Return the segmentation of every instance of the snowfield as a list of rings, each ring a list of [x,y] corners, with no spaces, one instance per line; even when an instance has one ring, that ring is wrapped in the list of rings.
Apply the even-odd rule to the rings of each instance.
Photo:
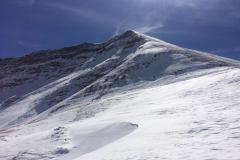
[[[30,87],[33,91],[18,96],[18,98],[6,103],[6,99],[19,93],[9,94],[28,84],[35,84],[27,82],[19,86],[1,89],[2,101],[0,108],[0,160],[139,160],[240,160],[240,75],[239,62],[208,54],[181,48],[153,38],[131,31],[122,34],[105,43],[103,54],[91,53],[92,57],[87,60],[76,70],[57,79],[52,78],[51,82],[47,82],[37,89]]]

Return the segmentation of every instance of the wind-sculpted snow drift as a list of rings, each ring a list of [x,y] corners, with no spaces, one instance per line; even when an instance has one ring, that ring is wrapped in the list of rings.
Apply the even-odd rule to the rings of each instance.
[[[182,48],[148,36],[132,31],[128,31],[104,43],[98,44],[86,43],[76,46],[54,50],[40,51],[23,57],[4,59],[0,59],[0,160],[33,160],[37,159],[46,160],[50,159],[69,160],[118,160],[185,159],[219,159],[234,160],[240,158],[240,107],[240,77],[239,62],[205,53]]]

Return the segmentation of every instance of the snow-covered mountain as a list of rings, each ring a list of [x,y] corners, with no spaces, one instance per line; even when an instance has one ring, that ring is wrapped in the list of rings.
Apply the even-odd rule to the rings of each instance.
[[[54,50],[41,51],[19,58],[0,59],[0,160],[84,160],[148,160],[163,159],[174,160],[216,159],[237,160],[240,156],[240,73],[240,62],[209,54],[179,47],[134,31],[128,31],[104,43],[98,44],[85,43],[81,45]]]

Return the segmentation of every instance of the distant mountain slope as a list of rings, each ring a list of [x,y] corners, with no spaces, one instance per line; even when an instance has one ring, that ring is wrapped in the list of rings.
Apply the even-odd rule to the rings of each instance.
[[[176,128],[180,117],[188,116],[184,121],[194,126],[187,131],[188,126],[179,123],[181,127],[186,127],[183,134],[208,131],[210,126],[201,128],[203,116],[195,120],[193,116],[201,112],[206,112],[207,116],[223,114],[220,110],[226,107],[233,107],[236,113],[240,113],[236,105],[240,104],[238,99],[240,95],[237,90],[240,85],[240,62],[210,54],[179,47],[134,31],[128,31],[115,37],[104,43],[98,44],[85,43],[81,45],[54,50],[40,51],[23,57],[4,59],[0,60],[0,159],[13,159],[17,160],[36,159],[46,159],[59,158],[71,160],[76,158],[91,159],[97,159],[110,151],[117,154],[121,151],[128,152],[123,148],[124,144],[129,148],[128,157],[122,155],[117,158],[123,160],[132,159],[141,159],[140,151],[151,149],[154,154],[143,153],[143,159],[163,159],[164,155],[159,153],[151,147],[151,143],[160,148],[160,140],[156,137],[158,144],[156,144],[152,138],[158,134],[171,139],[171,135],[182,137],[181,129]],[[140,149],[132,145],[137,142],[137,137],[141,138],[145,136],[150,138],[144,149],[144,144],[139,143]],[[131,143],[118,141],[134,132],[137,136],[128,139]],[[169,121],[175,127],[169,128],[165,126],[166,134],[161,130],[161,125],[167,125]],[[169,148],[169,153],[175,149],[170,142],[164,141]],[[104,147],[112,144],[116,150],[106,149],[104,152]],[[223,115],[224,123],[228,122],[227,116]],[[31,142],[25,142],[32,137],[36,143]],[[233,125],[238,119],[233,115]],[[121,142],[119,152],[116,148]],[[94,152],[102,147],[103,151]],[[20,148],[15,148],[15,144],[19,144]],[[177,159],[170,156],[165,159]],[[46,148],[38,148],[42,145],[47,146]],[[175,142],[180,146],[185,144]],[[150,126],[157,126],[156,130]],[[221,134],[225,139],[227,135]],[[232,130],[227,134],[233,134]],[[232,139],[228,143],[233,144]],[[9,151],[10,147],[15,149]],[[162,117],[166,121],[161,121]]]

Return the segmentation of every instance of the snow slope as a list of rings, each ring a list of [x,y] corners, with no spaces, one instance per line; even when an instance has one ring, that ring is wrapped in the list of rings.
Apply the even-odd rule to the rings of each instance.
[[[39,53],[27,56],[29,60],[26,68],[25,56],[15,59],[8,59],[0,61],[0,65],[4,65],[8,70],[1,70],[0,87],[1,102],[0,109],[0,160],[46,160],[50,159],[59,160],[121,160],[182,159],[186,160],[199,159],[216,159],[237,160],[240,156],[240,107],[240,75],[239,62],[205,53],[182,48],[133,31],[128,31],[102,44],[86,44],[64,49]],[[26,71],[40,63],[43,68],[47,68],[46,72],[39,71],[37,75]],[[64,62],[65,66],[58,66],[53,70],[48,68],[50,61],[57,63]],[[18,82],[18,74],[23,74],[30,79]],[[11,71],[25,66],[25,70],[15,74]],[[24,63],[16,68],[15,64],[20,62]],[[26,86],[25,91],[19,93],[19,89],[23,90]],[[66,59],[62,58],[63,55],[71,58]],[[15,84],[9,86],[9,80]],[[74,69],[68,70],[69,65]]]

